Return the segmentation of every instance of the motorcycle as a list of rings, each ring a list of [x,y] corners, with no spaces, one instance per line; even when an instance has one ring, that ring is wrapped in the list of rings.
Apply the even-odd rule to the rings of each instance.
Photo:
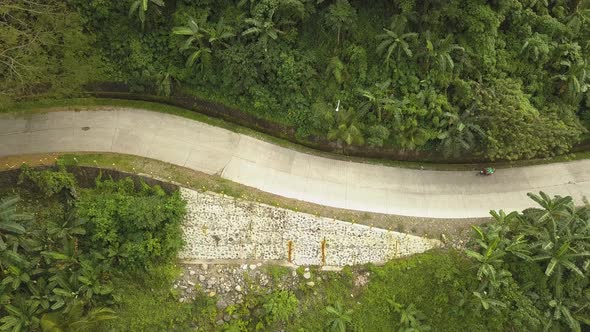
[[[487,167],[480,170],[478,174],[481,175],[485,176],[489,176],[495,173],[495,169],[491,167]]]

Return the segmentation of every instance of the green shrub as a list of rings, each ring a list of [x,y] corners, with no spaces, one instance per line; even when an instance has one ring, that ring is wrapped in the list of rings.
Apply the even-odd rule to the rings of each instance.
[[[36,171],[24,164],[21,168],[21,172],[19,176],[18,184],[23,184],[23,182],[30,181],[34,186],[36,190],[40,190],[46,198],[49,198],[56,194],[64,192],[75,193],[76,184],[76,180],[73,174],[66,171],[65,166],[58,166],[57,170]]]
[[[177,252],[183,244],[182,239],[181,225],[185,211],[185,203],[178,192],[168,196],[158,185],[153,187],[143,184],[140,190],[136,190],[134,183],[129,177],[118,182],[110,180],[98,180],[96,189],[82,191],[77,206],[79,216],[89,220],[88,241],[85,245],[91,250],[100,252],[107,257],[111,257],[123,267],[140,268],[174,259]]]
[[[280,290],[272,293],[264,300],[263,306],[266,312],[266,321],[270,324],[277,322],[287,322],[291,317],[297,313],[298,305],[298,300],[292,292],[284,290]]]
[[[169,196],[159,188],[144,185],[137,190],[130,178],[119,182],[97,180],[97,188],[83,189],[80,197],[74,194],[77,184],[72,174],[61,167],[57,170],[37,171],[24,167],[17,190],[28,198],[19,209],[36,211],[35,215],[17,212],[17,199],[0,199],[0,309],[0,330],[57,330],[70,331],[103,329],[108,331],[163,330],[194,324],[192,310],[203,313],[217,310],[210,301],[193,306],[179,303],[178,298],[170,291],[172,282],[178,275],[178,270],[172,264],[182,240],[180,226],[184,211],[184,203],[178,193]],[[96,224],[113,226],[113,233],[103,229],[98,233]],[[136,260],[137,266],[148,269],[129,269],[130,260]],[[64,201],[56,193],[69,193]]]

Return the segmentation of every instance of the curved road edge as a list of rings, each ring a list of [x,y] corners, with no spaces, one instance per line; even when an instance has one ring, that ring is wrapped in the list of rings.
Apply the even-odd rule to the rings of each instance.
[[[534,205],[525,193],[543,191],[553,195],[570,195],[581,204],[583,196],[590,194],[590,160],[498,170],[493,177],[480,177],[472,172],[414,170],[336,160],[306,154],[281,147],[250,137],[174,115],[128,108],[106,108],[101,110],[48,112],[25,116],[12,114],[0,114],[0,156],[34,153],[61,152],[109,152],[130,154],[159,160],[211,174],[217,174],[226,179],[278,195],[332,207],[371,212],[433,218],[471,218],[488,217],[490,209],[521,210]]]

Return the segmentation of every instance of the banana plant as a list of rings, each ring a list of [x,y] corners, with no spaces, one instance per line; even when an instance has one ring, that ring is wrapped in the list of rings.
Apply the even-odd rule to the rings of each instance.
[[[191,52],[186,61],[186,67],[189,68],[193,66],[198,60],[201,60],[201,69],[203,69],[203,59],[212,52],[205,41],[208,31],[205,29],[203,20],[198,21],[192,17],[188,21],[186,26],[181,26],[173,28],[172,32],[173,34],[187,37],[180,49],[182,51],[191,51]]]
[[[0,200],[0,251],[6,250],[8,246],[14,243],[18,236],[24,234],[26,231],[24,223],[31,221],[33,219],[31,214],[27,214],[17,213],[16,209],[17,203],[21,200],[17,195]]]
[[[34,331],[38,329],[40,325],[40,321],[39,317],[43,310],[38,300],[28,299],[18,296],[11,303],[3,305],[8,315],[4,317],[0,318],[0,331],[5,331],[10,330],[16,332]]]
[[[100,307],[101,308],[95,308],[84,314],[84,304],[82,301],[76,300],[70,311],[64,312],[54,312],[45,314],[41,317],[40,324],[43,330],[43,331],[56,332],[79,332],[93,330],[97,323],[118,318],[116,314],[112,309]]]
[[[164,7],[165,4],[163,0],[134,0],[131,4],[129,12],[129,17],[132,17],[136,13],[140,20],[142,29],[144,28],[148,8],[151,8],[150,3],[155,5],[158,12],[159,12],[159,7]]]
[[[565,304],[562,300],[553,299],[548,302],[548,304],[551,309],[550,315],[545,324],[545,330],[547,331],[551,330],[551,327],[557,322],[562,322],[570,328],[572,332],[580,332],[581,330],[580,322],[576,319],[575,319],[570,311],[569,306]]]

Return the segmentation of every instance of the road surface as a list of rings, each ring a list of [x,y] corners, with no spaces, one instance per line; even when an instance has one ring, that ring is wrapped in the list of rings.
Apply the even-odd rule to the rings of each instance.
[[[274,194],[333,207],[381,213],[434,218],[468,218],[489,216],[489,209],[521,210],[534,204],[525,193],[542,191],[554,195],[570,195],[581,203],[583,195],[590,195],[590,160],[499,170],[491,177],[476,176],[474,171],[431,171],[399,168],[335,160],[294,151],[247,136],[178,116],[136,109],[112,107],[98,110],[60,111],[24,115],[0,113],[0,156],[54,152],[108,152],[129,154],[156,159],[211,174],[218,174],[224,178]]]

